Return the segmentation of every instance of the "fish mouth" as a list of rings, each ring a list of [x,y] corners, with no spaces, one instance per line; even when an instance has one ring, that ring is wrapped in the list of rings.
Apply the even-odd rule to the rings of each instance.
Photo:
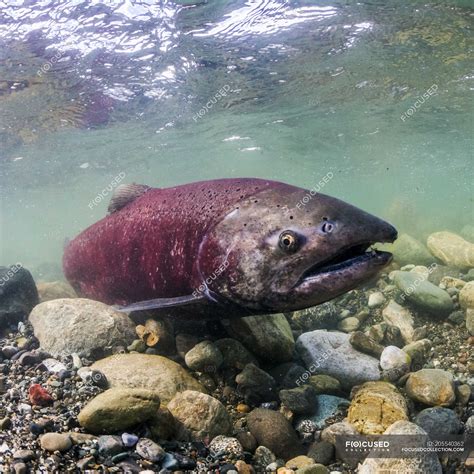
[[[388,252],[380,251],[373,249],[372,246],[375,242],[363,242],[343,249],[333,256],[321,262],[316,263],[307,269],[302,275],[300,279],[299,284],[310,281],[328,274],[341,273],[355,269],[360,266],[369,267],[381,267],[386,265],[392,260],[392,254]]]

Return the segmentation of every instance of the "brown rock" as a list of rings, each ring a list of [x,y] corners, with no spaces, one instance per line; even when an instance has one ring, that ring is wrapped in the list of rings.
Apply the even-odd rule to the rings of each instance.
[[[248,428],[259,444],[271,450],[276,456],[287,460],[303,453],[303,449],[295,431],[290,423],[281,413],[266,409],[258,408],[252,411],[247,417],[247,422]]]
[[[232,421],[224,406],[220,401],[208,395],[195,391],[188,390],[176,394],[170,402],[167,407],[175,419],[177,428],[177,438],[184,441],[201,440],[207,437],[211,439],[218,435],[227,435],[231,433],[232,429]]]
[[[406,403],[404,398],[392,384],[385,382],[367,382],[360,387],[351,403],[348,413],[348,420],[361,434],[382,434],[390,425],[399,420],[408,420],[408,412]]]
[[[439,406],[450,407],[455,401],[455,395],[453,379],[452,375],[448,372],[438,369],[423,369],[410,374],[405,387],[408,396],[414,400],[432,406]]]

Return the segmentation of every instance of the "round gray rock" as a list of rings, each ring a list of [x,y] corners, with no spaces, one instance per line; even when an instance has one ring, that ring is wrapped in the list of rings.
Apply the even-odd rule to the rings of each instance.
[[[117,311],[111,307],[99,302],[81,298],[70,299],[66,298],[48,301],[35,306],[29,317],[35,335],[39,340],[41,348],[55,357],[70,355],[74,352],[87,356],[93,353],[102,352],[107,347],[123,345],[127,346],[132,342],[135,336],[135,326],[131,319],[125,314]]]

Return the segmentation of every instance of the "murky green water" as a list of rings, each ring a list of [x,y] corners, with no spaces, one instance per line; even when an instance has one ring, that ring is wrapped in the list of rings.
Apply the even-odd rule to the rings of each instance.
[[[3,265],[20,262],[28,268],[60,263],[64,241],[103,216],[109,200],[96,197],[120,174],[124,181],[163,187],[208,178],[248,176],[266,177],[310,188],[330,172],[333,176],[321,191],[341,198],[392,221],[399,228],[423,239],[430,231],[450,229],[456,232],[473,221],[473,109],[472,30],[474,15],[471,2],[319,1],[266,1],[189,3],[109,1],[0,2],[0,139],[1,233],[0,260]]]

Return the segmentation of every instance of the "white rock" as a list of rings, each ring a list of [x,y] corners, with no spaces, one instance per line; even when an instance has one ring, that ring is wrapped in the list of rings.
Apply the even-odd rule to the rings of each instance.
[[[368,302],[368,307],[371,308],[376,308],[381,306],[385,302],[385,298],[382,292],[374,292],[369,295]]]
[[[410,362],[410,356],[405,352],[401,349],[395,346],[387,346],[383,351],[380,358],[380,365],[383,370],[389,370],[403,368],[409,366]]]

